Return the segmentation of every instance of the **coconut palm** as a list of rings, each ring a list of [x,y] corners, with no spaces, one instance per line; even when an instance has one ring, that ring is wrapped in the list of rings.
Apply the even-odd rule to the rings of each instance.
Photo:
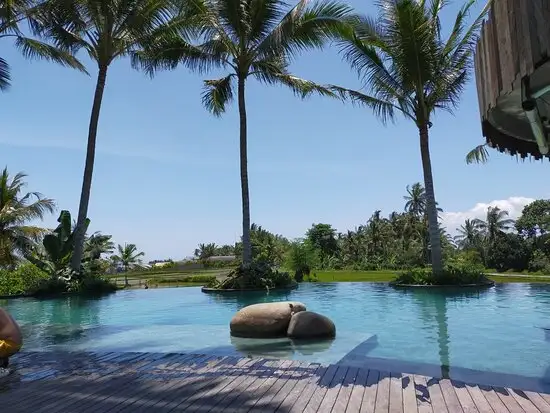
[[[365,92],[336,87],[331,88],[354,102],[371,108],[382,121],[394,120],[398,112],[418,127],[426,197],[426,211],[429,224],[432,267],[435,274],[443,270],[441,244],[429,146],[429,131],[434,113],[440,109],[452,112],[459,102],[460,96],[472,72],[472,58],[479,29],[487,10],[486,6],[470,27],[466,27],[466,20],[475,0],[469,0],[459,11],[449,35],[445,40],[441,29],[440,14],[448,3],[444,0],[378,0],[380,14],[377,19],[363,18],[356,25],[354,32],[345,36],[342,41],[342,52],[345,58],[364,81]]]
[[[480,219],[474,219],[473,222],[477,229],[481,231],[482,233],[490,243],[496,239],[497,235],[506,231],[512,228],[515,222],[513,219],[507,218],[509,214],[508,211],[502,210],[498,207],[488,207],[487,213],[485,221]]]
[[[129,285],[127,275],[127,273],[130,269],[141,266],[141,262],[140,257],[145,256],[144,252],[138,252],[137,248],[135,244],[125,244],[124,247],[119,244],[117,248],[118,250],[118,254],[112,256],[111,259],[116,262],[122,265],[124,271],[125,281],[125,285],[128,286]]]
[[[0,39],[7,38],[14,40],[14,44],[26,58],[40,58],[56,62],[62,65],[78,69],[85,72],[85,68],[72,54],[55,47],[47,43],[26,36],[21,29],[21,23],[28,22],[31,31],[35,33],[40,25],[40,21],[39,17],[42,6],[41,1],[29,0],[0,0]],[[6,90],[10,85],[11,78],[9,65],[6,60],[0,57],[0,90]]]
[[[412,185],[412,187],[406,186],[407,194],[404,198],[406,202],[405,207],[405,211],[418,217],[423,215],[426,209],[426,199],[424,187],[418,182]]]
[[[98,68],[96,85],[89,125],[87,150],[76,230],[75,249],[71,263],[72,269],[79,272],[82,258],[85,235],[84,223],[86,219],[90,197],[96,145],[96,139],[101,107],[109,65],[117,59],[132,55],[137,50],[169,28],[168,23],[171,18],[171,9],[173,2],[161,0],[50,0],[45,20],[49,23],[42,31],[43,36],[52,40],[57,47],[75,53],[81,49],[85,51]]]
[[[56,207],[53,200],[44,197],[38,192],[23,193],[25,185],[24,179],[26,175],[20,172],[11,178],[6,167],[0,175],[0,267],[12,267],[35,246],[37,242],[47,230],[29,224],[29,222],[43,218],[48,213],[52,213]]]
[[[287,5],[281,0],[198,0],[194,4],[201,10],[197,19],[200,36],[200,44],[194,45],[189,42],[189,31],[183,31],[177,36],[168,36],[136,56],[134,63],[152,74],[161,69],[174,69],[180,64],[205,72],[213,68],[229,69],[229,73],[220,79],[206,80],[202,99],[204,106],[216,116],[222,115],[233,98],[237,96],[240,120],[240,175],[241,179],[243,243],[242,260],[244,265],[250,264],[252,257],[250,226],[250,206],[248,178],[247,131],[247,118],[245,98],[247,81],[251,77],[265,84],[280,84],[290,87],[294,92],[303,97],[315,92],[326,95],[332,95],[329,91],[309,81],[295,77],[289,71],[289,60],[303,50],[322,46],[326,41],[343,28],[343,19],[351,12],[349,7],[330,2],[320,2],[310,6],[308,0],[300,0],[295,7],[287,11]]]
[[[88,259],[95,260],[100,259],[102,254],[111,254],[114,250],[114,244],[111,240],[112,236],[103,234],[100,232],[95,232],[90,236],[86,238],[84,250],[84,255]]]
[[[458,233],[459,234],[455,236],[455,240],[460,248],[465,249],[476,247],[479,245],[480,237],[479,228],[476,224],[475,220],[466,219],[464,224],[457,228]]]

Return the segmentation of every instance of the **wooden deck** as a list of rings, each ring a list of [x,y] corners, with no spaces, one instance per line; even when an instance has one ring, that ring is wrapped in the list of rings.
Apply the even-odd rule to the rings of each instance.
[[[182,354],[123,353],[24,353],[13,360],[14,374],[0,381],[0,411],[5,412],[101,412],[267,412],[406,413],[550,413],[550,395],[504,388],[496,388],[408,374],[390,373],[341,365],[326,366],[286,360],[256,359]]]

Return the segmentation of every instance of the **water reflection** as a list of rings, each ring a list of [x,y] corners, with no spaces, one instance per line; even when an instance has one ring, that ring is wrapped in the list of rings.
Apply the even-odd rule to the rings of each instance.
[[[459,301],[479,298],[483,294],[487,294],[490,288],[476,289],[471,289],[459,288],[455,289],[443,288],[439,289],[435,288],[427,288],[425,289],[416,289],[403,292],[409,294],[413,297],[413,301],[419,306],[421,317],[424,322],[427,329],[432,329],[434,326],[433,320],[435,320],[435,325],[437,333],[437,338],[439,361],[441,372],[441,377],[450,378],[451,361],[450,342],[447,308],[448,302]]]
[[[235,337],[231,336],[231,343],[237,351],[249,357],[265,357],[267,356],[286,359],[293,359],[296,353],[307,356],[328,351],[334,343],[334,339],[322,340],[295,340],[288,338],[266,339],[252,339]]]

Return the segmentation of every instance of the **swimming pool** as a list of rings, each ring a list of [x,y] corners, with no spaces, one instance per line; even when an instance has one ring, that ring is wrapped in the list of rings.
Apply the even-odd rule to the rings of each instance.
[[[550,328],[550,286],[531,284],[501,284],[481,292],[432,290],[400,291],[383,284],[369,283],[320,283],[301,285],[297,290],[287,293],[256,294],[219,296],[203,294],[199,288],[131,290],[94,300],[72,297],[54,300],[20,299],[0,302],[20,321],[26,337],[25,350],[59,350],[187,352],[280,357],[325,363],[367,364],[374,368],[436,376],[447,375],[457,379],[482,383],[514,385],[549,391],[550,385],[550,331],[544,328]],[[249,303],[290,300],[304,302],[309,309],[329,316],[337,326],[336,340],[316,343],[294,343],[287,339],[258,341],[230,338],[228,322],[237,310]]]

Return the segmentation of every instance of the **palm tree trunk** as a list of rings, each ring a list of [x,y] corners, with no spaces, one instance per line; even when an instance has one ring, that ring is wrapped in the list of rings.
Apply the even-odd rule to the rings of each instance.
[[[107,70],[108,66],[104,65],[99,67],[99,71],[96,86],[92,110],[90,119],[86,159],[77,222],[75,233],[75,244],[71,264],[71,268],[79,273],[81,264],[86,229],[84,224],[87,217],[91,188],[95,155],[96,140],[99,117],[106,80]]]
[[[242,203],[242,218],[243,236],[242,240],[243,246],[242,258],[243,264],[250,264],[252,260],[252,250],[250,232],[250,215],[248,175],[247,154],[247,120],[245,100],[245,78],[239,75],[238,82],[238,101],[240,121],[240,165],[241,181]]]
[[[438,212],[436,206],[435,196],[433,182],[431,162],[429,148],[429,141],[428,126],[424,125],[419,128],[420,136],[420,146],[423,170],[425,191],[426,195],[426,210],[428,221],[429,234],[431,247],[431,257],[432,269],[435,275],[441,273],[443,269],[441,241],[438,222]]]

